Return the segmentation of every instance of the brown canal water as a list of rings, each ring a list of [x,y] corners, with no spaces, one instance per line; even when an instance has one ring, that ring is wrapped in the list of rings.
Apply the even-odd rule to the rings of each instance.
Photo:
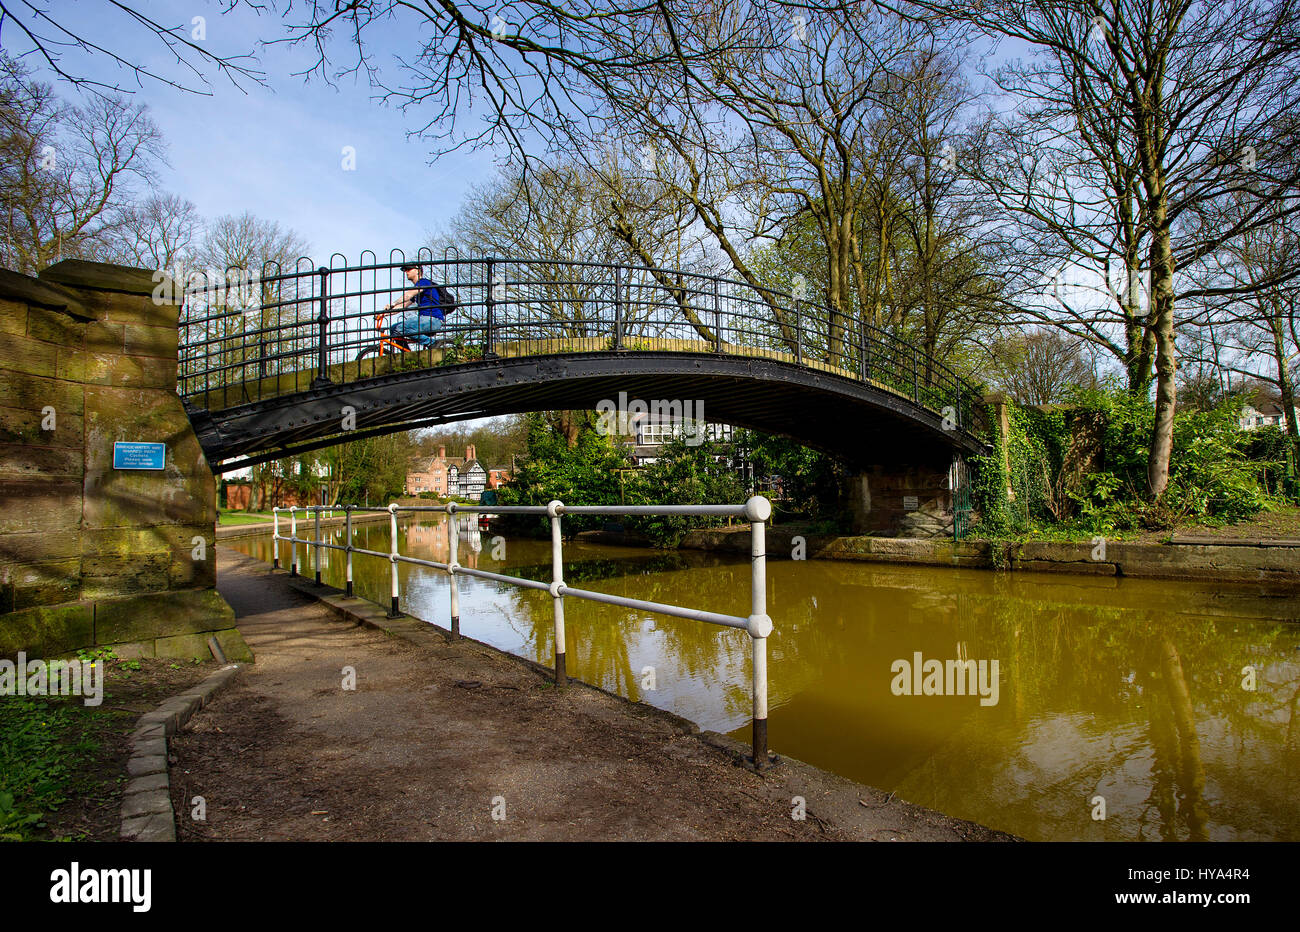
[[[1036,840],[1300,840],[1300,593],[1255,587],[775,559],[768,564],[770,738],[772,749],[937,810]],[[569,674],[748,742],[750,711],[749,637],[742,632],[570,598],[565,607]],[[669,553],[567,542],[565,580],[584,588],[738,615],[748,615],[749,560],[694,552]],[[553,657],[553,615],[548,594],[461,576],[461,629],[466,635],[549,665]],[[493,538],[461,527],[461,564],[550,581],[550,541]],[[437,625],[449,625],[448,581],[439,570],[401,565],[402,608]],[[402,554],[447,560],[445,517],[400,528]],[[388,562],[357,555],[353,563],[356,594],[381,604],[388,602]],[[985,662],[965,695],[944,694],[966,684],[957,676],[949,684],[946,661]],[[388,526],[357,527],[356,546],[387,552]],[[343,554],[323,550],[324,581],[343,587]],[[270,562],[270,536],[232,541],[231,546]],[[931,659],[942,663],[943,676],[927,676]],[[301,572],[310,575],[312,563],[300,551]]]

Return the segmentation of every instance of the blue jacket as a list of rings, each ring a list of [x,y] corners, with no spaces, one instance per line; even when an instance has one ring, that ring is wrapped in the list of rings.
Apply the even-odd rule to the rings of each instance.
[[[416,305],[420,316],[431,316],[445,322],[445,312],[441,305],[439,288],[427,278],[420,278],[414,285],[421,289],[416,299]]]

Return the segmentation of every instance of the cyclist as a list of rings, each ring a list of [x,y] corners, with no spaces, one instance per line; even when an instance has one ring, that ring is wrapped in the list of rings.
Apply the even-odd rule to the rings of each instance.
[[[405,339],[421,345],[433,345],[435,336],[445,323],[445,312],[441,299],[441,290],[429,279],[422,277],[420,265],[407,263],[400,268],[414,287],[403,291],[402,297],[386,306],[383,311],[391,311],[399,307],[413,308],[416,313],[406,312],[392,322],[389,331],[391,337]]]

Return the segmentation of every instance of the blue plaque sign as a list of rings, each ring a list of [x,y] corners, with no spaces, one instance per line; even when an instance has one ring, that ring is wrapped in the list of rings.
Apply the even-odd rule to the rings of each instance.
[[[162,443],[142,442],[115,442],[113,452],[113,465],[115,469],[164,470],[166,445]]]

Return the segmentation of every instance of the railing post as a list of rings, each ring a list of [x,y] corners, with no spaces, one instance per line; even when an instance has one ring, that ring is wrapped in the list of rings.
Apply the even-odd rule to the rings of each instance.
[[[290,576],[298,576],[298,571],[296,525],[296,506],[291,506],[289,510],[290,512],[290,529],[291,555]]]
[[[772,631],[772,623],[766,608],[766,583],[765,522],[771,517],[771,503],[766,497],[753,496],[746,503],[746,513],[751,525],[751,609],[747,629],[752,639],[753,713],[752,750],[755,769],[761,770],[769,766],[767,721],[768,713],[766,650],[766,639]]]
[[[714,324],[716,351],[723,354],[723,340],[721,326],[720,297],[719,292],[719,283],[715,277],[713,284],[714,298]]]
[[[868,325],[864,317],[860,322],[860,377],[864,382],[869,380],[870,369],[868,360],[869,334]]]
[[[621,266],[615,266],[614,295],[614,350],[623,350],[623,328],[622,287],[621,283],[622,277]]]
[[[347,597],[352,597],[354,593],[353,572],[353,544],[352,511],[355,506],[350,504],[345,507],[346,545],[346,570],[345,593]]]
[[[485,327],[485,340],[483,350],[483,357],[488,358],[495,356],[494,349],[494,340],[496,297],[496,261],[492,259],[487,259],[487,285]]]
[[[563,688],[567,683],[564,614],[564,600],[560,590],[564,585],[562,575],[563,566],[562,551],[562,539],[560,511],[563,507],[562,501],[554,500],[547,504],[547,512],[550,517],[552,545],[552,583],[550,587],[554,606],[555,665],[555,684]]]
[[[801,313],[800,303],[798,299],[794,299],[795,325],[795,358],[797,364],[802,364],[802,336]]]
[[[455,515],[456,505],[453,501],[446,505],[449,546],[448,570],[450,577],[450,624],[451,636],[454,641],[460,637],[459,623],[459,614],[458,582],[455,571],[459,568],[458,559],[458,536],[457,519]]]
[[[315,511],[314,532],[314,561],[315,581],[316,585],[320,586],[322,581],[321,564],[321,545],[322,541],[321,526],[321,506],[318,505]]]
[[[912,398],[914,402],[920,404],[919,391],[919,363],[918,352],[914,346],[911,351],[913,366],[913,394]]]
[[[273,507],[273,569],[277,571],[280,567],[278,542],[279,543],[278,507]]]
[[[398,532],[396,515],[397,503],[393,502],[388,507],[390,518],[390,554],[391,576],[391,606],[387,617],[392,618],[401,617],[399,605],[398,544]]]
[[[328,281],[329,271],[326,267],[322,266],[317,269],[320,279],[319,311],[318,320],[319,329],[318,340],[318,373],[312,384],[312,388],[333,384],[327,375],[328,363],[328,349],[327,345],[329,316],[328,309]]]

